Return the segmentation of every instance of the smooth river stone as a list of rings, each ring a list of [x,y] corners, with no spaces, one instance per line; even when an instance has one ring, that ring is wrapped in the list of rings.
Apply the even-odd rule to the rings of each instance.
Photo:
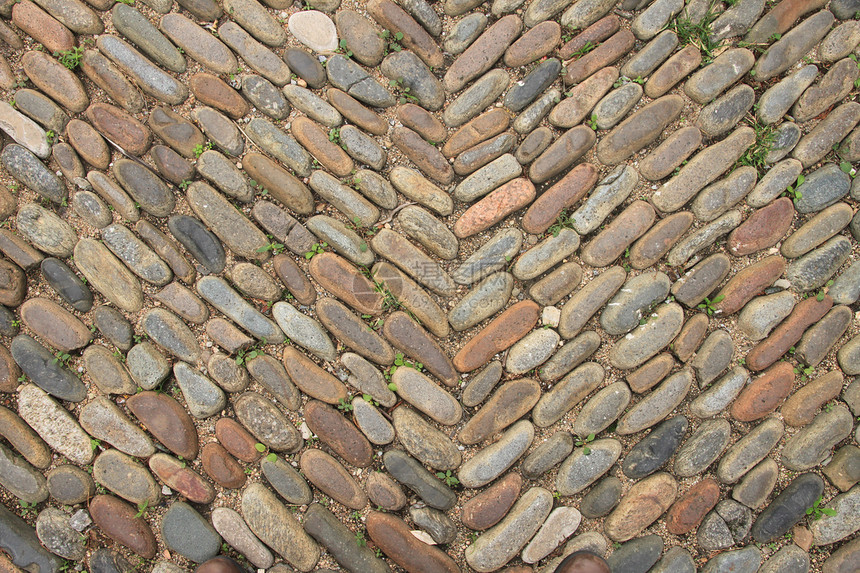
[[[597,158],[606,165],[614,165],[623,161],[655,140],[669,124],[675,120],[683,109],[683,99],[676,95],[671,95],[656,100],[642,108],[616,127],[597,144]]]
[[[622,542],[631,539],[655,521],[672,505],[677,495],[678,485],[674,478],[666,473],[658,473],[636,483],[627,493],[612,513],[606,518],[604,526],[606,534],[613,540]]]

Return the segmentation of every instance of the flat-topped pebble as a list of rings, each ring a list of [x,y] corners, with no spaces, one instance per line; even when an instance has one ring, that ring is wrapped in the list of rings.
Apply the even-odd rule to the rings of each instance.
[[[422,463],[443,472],[456,469],[461,465],[462,455],[452,440],[444,433],[436,428],[428,421],[415,411],[402,405],[396,409],[393,415],[393,425],[395,433],[408,452]]]

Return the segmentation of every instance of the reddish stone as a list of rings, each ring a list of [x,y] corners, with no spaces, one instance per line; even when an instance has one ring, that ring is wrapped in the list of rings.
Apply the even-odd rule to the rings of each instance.
[[[365,493],[348,472],[335,458],[319,449],[307,449],[302,454],[300,460],[300,468],[307,479],[315,486],[338,502],[352,509],[361,510],[367,505],[368,499]]]
[[[833,370],[806,384],[786,400],[781,409],[781,413],[786,424],[795,427],[803,426],[812,422],[818,409],[832,399],[838,396],[842,389],[844,379],[842,373],[837,370]]]
[[[460,569],[452,559],[443,551],[435,547],[422,542],[411,533],[411,529],[404,521],[393,515],[372,511],[366,517],[366,529],[372,541],[390,558],[396,563],[408,571],[424,571],[438,573],[459,573]]]
[[[470,499],[462,505],[461,520],[463,524],[471,529],[481,531],[485,530],[499,522],[507,513],[513,505],[519,495],[522,484],[522,477],[517,473],[510,473],[482,492]]]
[[[597,181],[598,173],[597,167],[589,163],[584,163],[577,166],[535,200],[523,216],[522,223],[523,229],[529,234],[540,234],[544,232],[555,222],[562,211],[574,205],[588,193]]]
[[[215,431],[218,441],[226,448],[229,453],[243,461],[250,463],[257,461],[262,454],[255,447],[257,440],[240,424],[235,420],[231,418],[220,418],[215,425]]]
[[[398,106],[396,114],[397,120],[407,127],[415,131],[426,140],[432,143],[438,143],[444,141],[447,137],[447,130],[441,121],[424,109],[412,103],[408,103],[403,105]],[[388,126],[387,121],[385,123],[386,129]],[[384,132],[377,135],[384,135]]]
[[[756,211],[739,226],[730,233],[727,243],[730,253],[736,256],[742,256],[751,254],[775,245],[785,234],[791,226],[795,212],[792,200],[787,197],[783,197]]]
[[[653,358],[626,376],[628,384],[633,392],[642,393],[648,390],[656,385],[665,378],[675,365],[675,359],[668,353],[662,353]]]
[[[729,315],[739,311],[754,297],[762,293],[764,289],[773,284],[784,272],[786,265],[785,259],[778,255],[774,255],[763,259],[741,270],[733,277],[729,281],[713,299],[720,299],[715,306],[715,312],[723,316]]]
[[[198,473],[187,467],[186,462],[178,460],[166,454],[157,453],[150,458],[148,464],[151,471],[164,483],[169,487],[178,492],[192,502],[206,504],[210,503],[214,500],[215,492],[211,484]],[[240,472],[244,479],[244,473],[240,467]]]
[[[190,416],[176,400],[165,394],[148,391],[144,391],[128,398],[126,404],[131,411],[153,436],[171,451],[187,460],[192,460],[196,458],[198,451],[198,437],[196,429]]]
[[[150,527],[142,517],[137,517],[137,509],[115,497],[108,495],[97,495],[91,501],[88,509],[95,524],[109,537],[118,543],[127,547],[145,559],[152,559],[156,552],[156,542],[155,537]]]
[[[316,158],[322,166],[331,171],[335,176],[344,177],[350,175],[354,167],[353,161],[341,147],[329,140],[328,135],[313,121],[305,117],[300,116],[292,120],[290,129],[296,140]]]
[[[243,568],[230,558],[222,556],[218,556],[206,561],[194,570],[194,573],[245,573],[245,569]]]
[[[305,419],[310,430],[315,434],[336,453],[348,463],[358,467],[367,467],[373,462],[373,450],[369,442],[355,426],[335,409],[319,401],[311,400],[306,404],[304,409]]]
[[[606,67],[628,54],[635,44],[636,39],[632,32],[626,29],[618,32],[593,50],[571,63],[567,63],[567,71],[564,77],[564,83],[568,85],[580,83],[597,71]]]
[[[288,375],[300,390],[312,397],[330,404],[338,404],[342,400],[348,400],[348,393],[345,386],[336,378],[324,370],[309,358],[292,346],[286,346],[283,352],[283,362]]]
[[[534,380],[524,378],[510,381],[501,386],[485,404],[465,425],[459,432],[458,439],[462,444],[469,445],[480,443],[506,428],[528,413],[537,402],[541,393],[540,385]]]
[[[12,22],[26,34],[45,46],[50,53],[72,50],[75,46],[75,36],[69,29],[50,15],[28,0],[19,1],[12,7]]]
[[[399,32],[403,34],[401,43],[403,47],[413,52],[421,58],[427,66],[434,68],[441,68],[444,64],[444,55],[432,37],[412,18],[398,5],[388,0],[371,0],[367,5],[367,11],[380,25],[384,29],[388,30],[393,35]]]
[[[382,296],[377,292],[374,284],[347,260],[333,253],[327,252],[313,257],[308,266],[309,273],[321,286],[361,314],[377,315],[382,312]]]
[[[448,158],[458,155],[464,151],[505,131],[510,126],[510,117],[507,111],[500,108],[496,108],[484,113],[468,122],[458,129],[441,149],[443,155]]]
[[[83,161],[100,170],[104,170],[109,167],[111,158],[111,153],[107,143],[95,129],[87,122],[77,119],[73,119],[66,125],[66,138]]]
[[[64,352],[69,352],[83,348],[91,341],[92,335],[87,327],[75,316],[56,303],[46,298],[35,297],[27,300],[19,309],[22,321],[41,338],[50,345]]]
[[[789,30],[794,22],[802,16],[824,6],[828,0],[783,0],[759,20],[744,40],[752,43],[767,42],[776,34],[783,34]]]
[[[536,325],[540,312],[540,306],[532,301],[526,300],[515,304],[506,310],[485,327],[461,349],[453,359],[454,365],[459,372],[470,372],[485,365],[495,354],[504,351],[526,335]]]
[[[205,445],[202,451],[201,459],[205,472],[217,483],[221,486],[226,488],[237,489],[243,487],[246,481],[246,476],[243,469],[239,464],[222,445],[214,442]]]
[[[122,109],[103,103],[94,103],[86,109],[86,116],[97,131],[131,155],[138,156],[144,155],[151,145],[152,139],[151,130],[144,124]]]
[[[438,378],[449,387],[453,387],[459,383],[459,378],[454,364],[445,352],[423,327],[402,311],[396,311],[387,318],[383,327],[383,335],[394,346],[406,354],[409,358],[422,363],[427,370]]]
[[[16,307],[22,303],[27,292],[27,281],[26,276],[22,269],[14,263],[4,259],[0,259],[0,303],[8,307]]]
[[[672,344],[672,350],[681,362],[687,362],[694,354],[704,339],[708,330],[709,320],[707,315],[703,313],[695,313],[684,325],[681,331]]]
[[[507,67],[520,67],[533,62],[547,55],[554,49],[561,39],[561,27],[556,21],[546,20],[533,27],[508,48],[504,56],[504,62]]]
[[[732,417],[739,421],[750,422],[761,419],[774,410],[783,402],[790,392],[795,380],[794,369],[793,365],[787,362],[781,362],[768,370],[745,387],[732,405],[731,412]]]
[[[580,50],[588,44],[595,45],[616,33],[620,29],[621,19],[617,16],[613,14],[603,18],[591,25],[565,44],[559,51],[559,56],[563,59],[568,59],[576,52]]]
[[[692,225],[694,217],[689,211],[681,211],[666,217],[659,221],[636,242],[630,249],[629,258],[631,266],[639,271],[654,264],[667,253],[676,242]]]
[[[659,98],[667,92],[685,77],[698,68],[702,59],[701,51],[694,45],[689,45],[673,55],[652,74],[645,86],[645,94],[653,99]]]
[[[14,392],[20,383],[18,380],[21,374],[20,368],[14,360],[9,350],[4,345],[0,344],[0,392]]]
[[[767,338],[755,346],[748,354],[746,360],[746,367],[753,371],[763,370],[775,362],[800,340],[805,330],[819,320],[829,311],[833,304],[833,299],[826,294],[820,302],[816,297],[807,298],[796,305],[789,316],[773,330]]]
[[[669,532],[676,535],[682,535],[688,533],[698,526],[707,513],[714,508],[720,497],[720,488],[715,480],[708,478],[696,484],[685,494],[679,498],[669,510],[666,517],[666,525]]]
[[[434,146],[425,141],[419,134],[408,128],[403,126],[394,128],[391,137],[392,143],[428,177],[443,185],[449,185],[454,179],[454,170],[439,150]]]
[[[535,196],[535,187],[530,181],[524,178],[520,178],[509,182],[493,191],[464,212],[454,225],[454,234],[461,239],[474,235],[492,226],[511,214],[531,203]]]
[[[280,254],[273,259],[273,265],[275,272],[290,292],[300,304],[308,306],[312,305],[316,299],[316,290],[307,277],[304,271],[302,271],[290,255]]]
[[[586,264],[596,268],[608,266],[625,252],[633,242],[646,232],[655,220],[656,214],[653,207],[648,202],[636,200],[632,203],[619,214],[597,235],[583,248],[580,254],[581,260]]]
[[[198,73],[191,76],[189,80],[189,87],[196,98],[201,103],[223,111],[234,119],[239,119],[250,112],[250,106],[242,96],[228,84],[215,75],[204,73]]]

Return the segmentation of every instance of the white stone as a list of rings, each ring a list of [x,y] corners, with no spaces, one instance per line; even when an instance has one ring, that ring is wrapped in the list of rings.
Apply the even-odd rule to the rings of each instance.
[[[10,104],[0,101],[0,128],[19,144],[28,149],[40,158],[45,159],[49,157],[51,151],[51,147],[47,139],[46,132],[36,123],[13,108]]]
[[[338,38],[335,25],[329,17],[323,13],[315,10],[295,12],[289,19],[288,24],[290,32],[302,43],[315,52],[334,52],[338,46]]]

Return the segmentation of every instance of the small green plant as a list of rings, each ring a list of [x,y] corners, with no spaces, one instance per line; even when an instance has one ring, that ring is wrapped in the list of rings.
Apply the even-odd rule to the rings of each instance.
[[[318,254],[322,254],[324,252],[324,248],[328,246],[328,243],[322,242],[323,243],[318,243],[312,246],[310,250],[304,255],[307,260],[309,260]]]
[[[138,511],[134,517],[136,518],[145,517],[146,515],[149,503],[148,501],[144,501],[137,504]]]
[[[802,197],[802,192],[799,191],[799,187],[805,182],[805,178],[803,175],[799,175],[795,185],[789,185],[783,195],[791,197],[795,205]]]
[[[128,5],[133,6],[135,2],[135,0],[118,0],[116,1],[121,2]]]
[[[375,556],[378,558],[382,558],[383,554],[383,553],[381,549],[382,548],[376,547],[375,552]]]
[[[362,399],[366,402],[376,407],[380,406],[379,405],[379,402],[374,399],[370,394],[366,393],[362,394]]]
[[[332,128],[329,132],[328,137],[329,141],[341,146],[340,132],[340,128]]]
[[[195,158],[199,158],[205,151],[212,149],[213,146],[211,142],[207,142],[204,144],[198,144],[193,147],[193,151],[195,156]]]
[[[359,547],[365,547],[367,543],[364,532],[362,531],[356,531],[355,536],[356,542]]]
[[[390,381],[387,385],[388,389],[393,392],[396,392],[397,390],[397,386],[395,383],[391,382]]]
[[[125,357],[122,352],[118,349],[115,349],[113,353],[112,353],[114,357],[118,359],[121,362],[125,362]]]
[[[800,380],[805,381],[811,376],[814,371],[814,366],[798,366],[793,369],[793,372],[800,375]]]
[[[94,451],[101,445],[101,441],[98,439],[90,437],[90,446],[92,451]]]
[[[49,144],[53,145],[57,141],[58,137],[54,130],[47,130],[46,133],[46,137]]]
[[[590,455],[591,451],[590,447],[587,445],[595,440],[595,434],[593,433],[584,438],[578,438],[575,442],[576,447],[583,447],[583,455]]]
[[[68,367],[71,359],[71,355],[67,353],[61,352],[56,352],[53,361],[54,364],[62,362],[61,363]]]
[[[181,190],[186,191],[191,183],[191,181],[189,180],[184,180],[178,185]]]
[[[284,250],[285,246],[284,244],[277,242],[271,241],[263,246],[258,248],[257,251],[259,253],[271,252],[276,255],[280,254]]]
[[[716,305],[720,302],[725,298],[725,294],[721,294],[711,299],[705,297],[704,301],[698,305],[698,308],[705,311],[709,316],[713,316],[717,310]]]
[[[354,53],[348,48],[346,39],[341,39],[338,47],[336,51],[339,53],[343,54],[346,58],[351,59]]]
[[[396,353],[394,363],[395,366],[400,367],[407,367],[415,369],[422,372],[424,367],[422,363],[418,362],[413,362],[405,358],[403,353]]]
[[[598,131],[599,127],[598,128],[597,115],[594,113],[592,113],[590,119],[586,121],[588,125],[593,131]]]
[[[756,140],[754,144],[747,149],[738,161],[739,165],[750,166],[756,169],[761,177],[764,174],[768,165],[766,159],[776,139],[777,134],[776,129],[773,125],[763,125],[758,122],[753,115],[747,114],[746,123],[754,129]]]
[[[240,366],[247,363],[247,361],[265,353],[262,348],[266,343],[265,337],[260,341],[245,349],[241,349],[237,351],[236,364]]]
[[[411,87],[403,85],[403,81],[402,77],[397,79],[393,79],[389,81],[389,85],[393,88],[398,96],[399,103],[404,104],[410,101],[418,102],[419,98],[411,93]]]
[[[57,52],[53,54],[63,66],[70,70],[75,70],[80,64],[84,49],[82,46],[76,46],[71,49]]]
[[[36,509],[37,503],[35,502],[28,502],[21,500],[19,504],[21,508],[21,515],[26,518],[28,515],[36,513]]]
[[[379,35],[383,40],[385,44],[384,51],[386,55],[390,52],[397,52],[402,51],[403,48],[400,43],[404,39],[404,34],[400,32],[393,33],[386,29],[382,31]]]
[[[833,410],[834,406],[832,402],[829,402],[823,407],[824,411],[829,413],[830,412]]]
[[[567,228],[573,228],[573,222],[572,218],[568,214],[566,209],[561,212],[557,218],[556,222],[548,228],[547,232],[554,237],[557,237],[560,233],[562,229]]]
[[[856,171],[850,162],[842,161],[840,164],[840,170],[850,176],[852,179],[856,177]]]
[[[686,11],[683,11],[666,27],[677,34],[680,46],[692,45],[696,47],[703,53],[703,63],[710,63],[714,57],[714,53],[720,46],[720,42],[715,42],[711,38],[713,32],[712,24],[720,14],[716,11],[718,0],[711,0],[705,14],[700,21],[692,21],[687,16]]]
[[[826,295],[827,290],[833,285],[834,281],[832,280],[828,280],[824,287],[821,288],[816,295],[816,300],[819,302],[823,301]]]
[[[819,496],[812,506],[806,509],[806,515],[810,516],[814,520],[818,520],[824,515],[831,516],[831,517],[836,515],[836,510],[831,508],[821,506],[822,496]]]
[[[450,487],[454,487],[459,486],[460,482],[457,477],[452,474],[450,469],[444,472],[440,471],[435,474],[440,480],[444,481],[446,485]]]
[[[344,398],[340,398],[337,405],[337,409],[345,412],[351,412],[354,408],[352,404]]]
[[[562,496],[561,495],[559,491],[554,491],[553,494],[552,493],[554,499],[559,500],[560,500]]]
[[[390,291],[385,284],[379,282],[375,282],[374,291],[382,295],[382,306],[383,310],[398,310],[401,306],[400,302]]]
[[[572,53],[569,57],[572,59],[581,57],[590,52],[594,50],[597,46],[597,44],[590,42],[592,41],[587,41],[582,47]]]
[[[262,454],[267,452],[268,450],[267,446],[259,442],[255,444],[255,449]],[[277,456],[274,452],[270,452],[265,456],[268,461],[273,462],[277,461]]]

